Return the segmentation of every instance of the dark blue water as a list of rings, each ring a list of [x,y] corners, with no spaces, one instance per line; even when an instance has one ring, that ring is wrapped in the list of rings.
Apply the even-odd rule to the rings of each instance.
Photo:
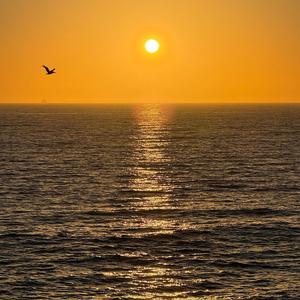
[[[300,105],[287,105],[161,106],[157,105],[133,106],[109,106],[1,105],[0,113],[0,299],[300,299],[300,293]]]

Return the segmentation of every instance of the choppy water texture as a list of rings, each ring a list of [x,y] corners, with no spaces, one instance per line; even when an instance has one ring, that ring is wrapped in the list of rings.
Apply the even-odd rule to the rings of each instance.
[[[39,105],[35,106],[1,105],[0,110],[0,204],[0,299],[235,299],[300,299],[300,229],[299,225],[300,175],[300,105],[259,106],[251,105],[203,106],[65,106]]]

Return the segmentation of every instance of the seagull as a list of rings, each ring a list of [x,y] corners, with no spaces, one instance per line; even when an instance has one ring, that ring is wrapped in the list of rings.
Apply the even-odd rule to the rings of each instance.
[[[47,74],[45,75],[50,75],[56,73],[55,70],[55,68],[50,70],[47,66],[43,65],[43,68],[46,70]]]

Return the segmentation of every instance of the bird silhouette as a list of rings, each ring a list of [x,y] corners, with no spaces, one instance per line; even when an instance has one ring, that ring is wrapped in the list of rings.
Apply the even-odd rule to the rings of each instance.
[[[46,70],[47,74],[45,75],[52,75],[52,74],[56,73],[55,70],[55,68],[50,70],[47,66],[43,65],[43,68]]]

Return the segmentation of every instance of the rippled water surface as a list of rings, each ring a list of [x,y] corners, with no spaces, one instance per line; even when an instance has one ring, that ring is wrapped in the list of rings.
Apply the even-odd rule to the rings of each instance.
[[[300,299],[300,293],[300,166],[300,105],[257,106],[253,105],[200,106],[107,106],[1,105],[0,113],[0,299]]]

